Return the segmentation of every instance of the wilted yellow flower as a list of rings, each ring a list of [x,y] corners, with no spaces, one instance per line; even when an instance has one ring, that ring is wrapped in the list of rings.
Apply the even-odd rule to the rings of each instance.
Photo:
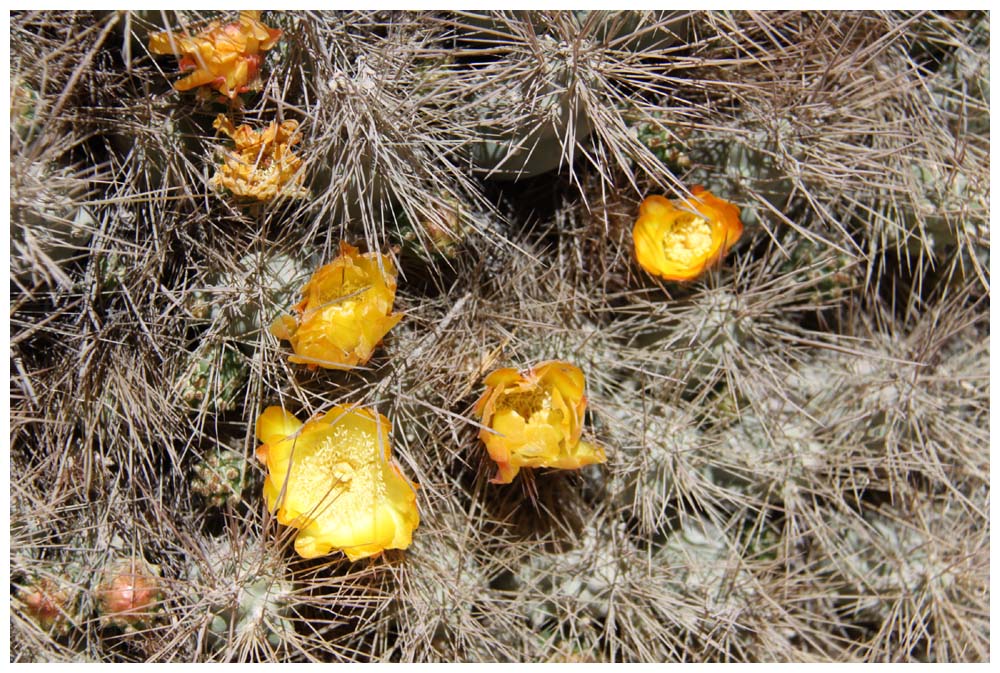
[[[225,188],[238,197],[269,201],[278,196],[297,198],[308,196],[309,192],[303,185],[305,175],[301,170],[302,160],[294,155],[290,148],[301,140],[301,134],[297,133],[298,121],[286,120],[279,125],[274,121],[265,129],[259,132],[244,124],[236,129],[225,115],[219,114],[212,126],[232,138],[237,151],[228,153],[223,164],[212,178],[212,184],[217,188]]]
[[[259,71],[263,57],[262,52],[272,48],[280,38],[282,31],[267,27],[259,21],[260,12],[255,10],[245,10],[240,12],[238,21],[225,24],[215,20],[204,30],[194,36],[184,33],[178,34],[170,31],[154,33],[150,36],[149,49],[153,54],[173,54],[180,57],[179,67],[181,71],[195,71],[173,85],[177,90],[184,91],[208,85],[231,99],[246,91],[259,89]]]
[[[493,483],[510,483],[522,467],[551,467],[563,469],[574,469],[606,460],[604,448],[580,440],[586,406],[585,379],[580,369],[566,362],[548,360],[525,372],[505,368],[494,371],[483,381],[488,388],[474,406],[474,412],[481,417],[485,428],[480,431],[480,437],[500,470]]]
[[[340,549],[351,561],[377,554],[386,549],[405,549],[410,545],[413,531],[420,522],[416,503],[416,485],[406,479],[392,460],[389,436],[390,422],[383,416],[364,409],[336,406],[328,412],[303,424],[294,416],[279,407],[268,407],[256,422],[256,436],[263,442],[255,454],[268,468],[263,491],[270,511],[275,511],[279,522],[299,529],[294,548],[304,558],[314,558]]]
[[[633,233],[636,258],[645,271],[667,280],[682,281],[693,279],[700,275],[705,268],[724,256],[740,237],[743,227],[739,217],[739,207],[716,197],[699,185],[691,189],[693,199],[671,201],[661,196],[649,196],[642,202]]]
[[[318,366],[333,369],[346,369],[367,363],[376,347],[388,331],[402,318],[402,314],[391,314],[396,288],[396,271],[390,257],[376,253],[360,254],[357,248],[342,242],[339,256],[332,262],[318,269],[302,290],[303,300],[293,308],[299,316],[281,316],[271,326],[271,333],[278,338],[290,341],[295,354],[289,358],[289,362],[307,364],[312,370]]]

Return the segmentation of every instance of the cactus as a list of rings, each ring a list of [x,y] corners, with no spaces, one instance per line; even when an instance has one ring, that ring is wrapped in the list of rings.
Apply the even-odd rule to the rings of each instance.
[[[811,288],[810,295],[815,306],[819,309],[841,305],[850,296],[851,292],[862,285],[860,269],[852,257],[840,251],[831,251],[812,241],[806,240],[799,242],[790,252],[787,260],[778,267],[779,271],[794,275],[802,284]]]
[[[595,523],[582,530],[579,540],[567,543],[568,548],[556,553],[526,558],[518,573],[518,579],[529,605],[527,613],[531,627],[537,630],[547,625],[563,623],[565,614],[580,614],[591,620],[605,620],[612,609],[612,599],[616,586],[626,572],[629,561],[637,552],[629,544],[623,525],[618,524],[610,531],[600,530]]]
[[[763,491],[758,495],[765,496],[770,492],[775,496],[784,495],[784,489],[810,484],[815,475],[823,474],[828,464],[835,461],[830,448],[816,438],[820,426],[803,415],[786,410],[770,415],[766,422],[749,412],[743,412],[741,420],[726,433],[723,444],[725,457],[713,471],[715,479],[723,483],[735,483],[745,487],[753,484]]]
[[[403,637],[414,640],[411,646],[419,660],[448,661],[471,653],[477,658],[488,659],[510,648],[509,639],[503,633],[514,625],[505,622],[503,604],[491,591],[489,572],[497,572],[484,563],[483,552],[465,527],[464,517],[448,510],[437,512],[434,520],[421,522],[424,535],[415,535],[413,544],[407,551],[407,563],[400,569],[399,592],[396,602]]]
[[[189,580],[193,589],[201,594],[198,604],[204,612],[196,616],[203,625],[206,644],[214,651],[228,657],[244,649],[262,645],[276,652],[285,647],[294,631],[290,609],[294,590],[280,559],[264,555],[262,550],[251,545],[242,550],[234,550],[229,541],[215,541],[203,564],[191,568]]]
[[[220,508],[225,505],[236,506],[242,499],[242,493],[250,481],[247,472],[247,461],[242,454],[227,448],[223,448],[194,465],[194,475],[191,480],[191,490],[202,497],[210,507]]]
[[[674,620],[686,630],[697,633],[701,630],[699,613],[719,616],[730,614],[742,605],[741,594],[748,590],[746,573],[740,569],[733,551],[733,542],[724,530],[707,518],[683,519],[680,525],[656,553],[656,561],[670,571],[672,588],[685,599],[677,603]]]
[[[980,532],[954,530],[955,521],[945,512],[933,512],[932,506],[920,506],[924,515],[917,521],[901,519],[898,509],[888,506],[866,510],[861,517],[837,515],[829,522],[835,532],[830,538],[817,541],[827,553],[811,555],[820,565],[816,574],[837,591],[836,607],[852,622],[872,632],[873,649],[876,653],[891,652],[893,648],[889,634],[912,619],[927,619],[936,614],[941,627],[952,630],[954,636],[941,646],[961,657],[961,652],[975,652],[975,640],[987,629],[984,619],[961,608],[950,614],[941,612],[942,606],[952,602],[952,597],[966,590],[970,579],[987,572],[988,563],[982,549],[978,548]],[[910,644],[914,651],[926,656],[928,644],[922,635],[913,637]]]
[[[644,529],[651,532],[663,528],[667,521],[672,501],[680,494],[675,482],[676,472],[683,463],[700,449],[706,441],[691,414],[673,406],[651,403],[644,409],[639,410],[627,407],[610,410],[606,424],[614,444],[614,453],[619,464],[610,489],[617,505],[640,521]]]
[[[150,33],[191,30],[235,15],[204,10],[112,12],[43,10],[11,12],[11,661],[170,661],[976,661],[989,659],[989,14],[982,11],[432,11],[266,12],[260,21],[283,32],[266,55],[248,45],[242,64],[259,71],[261,89],[222,99],[177,91],[178,63]],[[272,483],[265,499],[248,459],[260,439],[255,421],[270,406],[302,419],[356,404],[392,418],[393,457],[410,480],[420,521],[408,546],[367,556],[300,558],[292,547],[298,514]],[[268,329],[298,303],[301,287],[346,244],[383,257],[397,270],[394,328],[363,367],[309,370]],[[552,359],[569,363],[585,376],[586,413],[575,377],[561,383],[576,405],[547,404],[545,467],[523,470],[508,484],[492,483],[505,441],[484,450],[484,378],[497,369],[527,370]],[[219,114],[236,126],[296,122],[304,197],[243,205],[212,190]],[[675,252],[730,249],[711,264],[674,273],[637,254],[634,238],[641,205],[652,195],[679,201],[700,184],[729,205],[725,240],[666,217],[656,230]],[[569,471],[563,427],[602,450],[607,463]]]
[[[32,267],[18,260],[32,259],[33,263],[44,267],[54,263],[62,267],[84,250],[96,227],[94,215],[82,202],[86,199],[90,177],[81,167],[66,167],[40,161],[12,175],[12,223],[11,254],[16,263],[14,269],[22,279],[27,278]]]
[[[193,290],[188,299],[191,311],[197,318],[213,322],[221,334],[233,339],[244,340],[255,336],[281,313],[288,312],[297,299],[299,292],[315,269],[302,258],[285,254],[276,254],[262,257],[251,254],[242,257],[233,269],[209,274],[204,289]]]
[[[527,99],[524,92],[512,86],[501,90],[500,94],[491,90],[481,103],[480,132],[481,141],[472,149],[473,161],[487,177],[513,179],[536,176],[548,172],[570,160],[565,138],[575,144],[588,136],[592,129],[589,119],[577,105],[568,89],[569,73],[556,65],[550,67],[552,81],[544,85],[539,93],[532,92]],[[542,35],[540,39],[541,63],[565,64],[570,55],[569,46],[548,35]],[[478,84],[479,89],[496,76],[487,71],[482,74]],[[506,122],[512,110],[516,113],[519,121],[511,123]]]
[[[636,324],[634,342],[638,350],[660,349],[671,357],[661,359],[670,364],[662,368],[661,375],[674,376],[679,371],[684,373],[683,379],[691,391],[718,379],[739,350],[754,337],[757,328],[751,308],[744,299],[728,289],[722,288],[701,293],[663,312],[664,320],[660,324],[649,322]]]

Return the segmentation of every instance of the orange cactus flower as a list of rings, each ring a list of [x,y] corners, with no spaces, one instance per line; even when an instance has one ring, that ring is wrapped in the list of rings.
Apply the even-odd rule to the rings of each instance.
[[[208,85],[230,99],[241,93],[260,88],[259,73],[264,51],[271,49],[281,37],[282,31],[268,27],[260,22],[260,11],[245,10],[240,12],[239,21],[223,24],[218,21],[211,22],[206,29],[194,36],[187,33],[159,32],[151,35],[149,41],[149,52],[156,54],[172,54],[180,57],[179,68],[183,71],[194,70],[191,74],[176,82],[173,86],[181,92]]]
[[[566,362],[548,360],[525,372],[505,368],[494,371],[483,381],[488,388],[474,406],[474,413],[481,417],[484,427],[479,434],[490,456],[497,464],[499,471],[492,483],[510,483],[521,468],[548,467],[564,469],[576,469],[586,465],[606,462],[604,448],[580,440],[587,401],[584,375],[580,369]]]
[[[278,125],[275,121],[262,131],[255,131],[248,125],[242,125],[236,129],[226,116],[220,114],[212,126],[232,138],[237,151],[228,153],[223,164],[212,178],[213,187],[227,189],[237,197],[268,201],[280,196],[299,198],[308,196],[309,192],[303,185],[302,160],[293,154],[290,148],[301,140],[301,134],[297,133],[298,123],[294,120],[287,120]]]
[[[718,198],[699,185],[691,189],[692,199],[671,201],[661,196],[649,196],[642,202],[633,233],[636,258],[641,266],[649,273],[667,280],[684,281],[696,278],[709,266],[723,257],[742,235],[743,225],[739,218],[739,208],[733,204]]]
[[[293,308],[299,316],[281,316],[271,326],[271,333],[278,338],[290,341],[295,355],[289,357],[290,362],[333,369],[346,369],[367,363],[377,346],[392,327],[402,318],[402,314],[391,314],[396,288],[396,271],[390,257],[376,253],[360,254],[357,248],[342,242],[339,256],[332,262],[318,269],[302,290],[303,300]]]
[[[298,554],[305,558],[314,558],[340,549],[352,561],[375,555],[386,549],[405,549],[410,545],[413,531],[420,523],[416,502],[416,485],[405,478],[392,460],[389,436],[390,422],[386,417],[361,408],[337,406],[325,414],[303,423],[280,407],[268,407],[256,422],[256,436],[263,442],[255,454],[269,469],[263,491],[269,510],[275,512],[279,522],[299,529],[294,545]]]

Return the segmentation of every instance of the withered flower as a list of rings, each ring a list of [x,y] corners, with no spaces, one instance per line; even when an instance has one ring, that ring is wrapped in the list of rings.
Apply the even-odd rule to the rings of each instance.
[[[303,161],[292,152],[291,147],[301,140],[301,134],[297,133],[298,122],[289,119],[279,124],[273,122],[262,131],[256,131],[246,124],[235,128],[226,116],[220,114],[213,124],[215,128],[232,138],[235,144],[235,151],[227,153],[222,165],[211,180],[213,187],[226,189],[236,197],[267,201],[280,197],[300,198],[309,196],[309,191],[304,186]]]

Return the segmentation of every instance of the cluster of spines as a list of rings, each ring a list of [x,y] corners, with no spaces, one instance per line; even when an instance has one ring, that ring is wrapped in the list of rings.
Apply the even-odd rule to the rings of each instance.
[[[214,579],[191,580],[182,557],[201,554],[224,532],[260,541],[260,567],[282,588],[283,648],[271,647],[266,631],[198,656],[237,659],[545,659],[555,656],[613,659],[988,658],[980,596],[989,574],[974,543],[985,519],[988,333],[984,316],[984,154],[982,76],[976,65],[984,28],[943,15],[705,14],[643,17],[630,29],[651,39],[640,48],[598,16],[397,14],[274,14],[287,45],[268,57],[274,72],[263,95],[246,99],[245,117],[265,121],[282,102],[304,110],[305,159],[338,169],[309,176],[314,199],[243,210],[208,192],[204,182],[215,148],[211,110],[181,106],[142,45],[164,16],[39,13],[13,16],[14,68],[26,90],[11,163],[16,224],[41,220],[47,233],[13,250],[12,464],[30,497],[14,510],[16,528],[50,509],[68,530],[79,507],[115,508],[117,529],[134,532],[167,579],[166,616],[135,634],[102,638],[99,619],[85,618],[82,631],[39,639],[18,625],[19,657],[162,659],[195,653]],[[344,400],[361,376],[366,397],[393,417],[400,454],[422,487],[427,545],[446,539],[458,553],[425,566],[420,552],[353,567],[339,561],[272,563],[290,552],[250,496],[207,514],[190,477],[217,446],[235,438],[241,457],[253,453],[248,423],[275,398],[315,411]],[[366,372],[323,379],[290,369],[258,323],[233,334],[228,327],[249,300],[262,315],[283,310],[264,277],[243,274],[246,251],[292,255],[304,265],[330,258],[343,237],[383,251],[408,240],[433,253],[434,237],[418,224],[432,218],[458,230],[460,255],[402,257],[400,301],[410,317]],[[587,369],[592,427],[611,448],[609,465],[576,475],[541,474],[501,493],[488,491],[467,412],[489,368],[555,357],[577,360]],[[629,232],[640,194],[698,180],[725,191],[757,224],[723,269],[691,286],[655,286],[631,261]],[[524,106],[485,105],[490,134],[547,124],[546,114],[566,108],[572,126],[552,126],[561,163],[541,180],[561,196],[550,205],[536,182],[480,182],[464,152],[483,142],[466,97],[486,74],[527,98]],[[175,388],[199,344],[216,341],[239,353],[243,373],[228,410],[192,409]],[[54,577],[79,556],[99,570],[95,539],[43,544]],[[234,270],[241,286],[214,295],[220,312],[196,316],[189,301]],[[442,624],[441,611],[486,582],[488,590],[468,621]],[[570,596],[547,568],[573,567],[606,585]],[[866,545],[879,549],[919,547],[928,553],[906,567],[862,556]],[[636,566],[608,579],[589,564],[609,554]],[[714,563],[726,567],[719,584],[682,582]],[[443,598],[435,591],[433,568],[463,579]],[[542,606],[542,631],[530,638],[522,605]],[[585,529],[615,530],[603,550],[589,550]],[[46,51],[60,54],[43,86],[35,66]],[[704,609],[730,628],[718,630],[684,615]],[[699,556],[696,532],[717,537],[708,561]],[[755,595],[789,595],[781,609],[764,610]],[[819,110],[824,134],[797,123]],[[660,161],[667,140],[688,160]],[[620,606],[617,618],[592,608],[613,598]],[[198,13],[178,13],[170,25],[197,24]],[[513,582],[533,566],[543,568],[537,582]],[[894,132],[873,137],[868,129],[890,120]],[[932,99],[944,115],[916,114]],[[458,201],[460,220],[439,215]],[[39,560],[17,556],[19,572]],[[951,158],[956,138],[970,150]],[[945,533],[968,530],[968,544]],[[232,582],[261,575],[244,568]]]

